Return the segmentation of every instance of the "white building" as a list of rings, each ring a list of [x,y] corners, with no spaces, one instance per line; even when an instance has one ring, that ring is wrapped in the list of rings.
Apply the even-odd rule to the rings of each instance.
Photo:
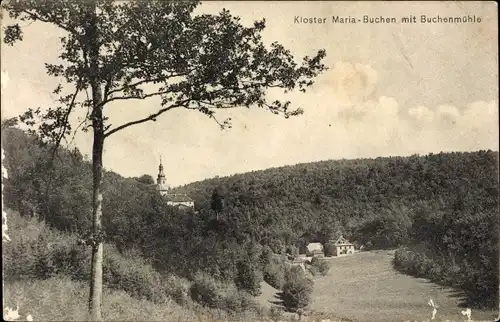
[[[175,194],[170,192],[170,186],[166,182],[163,165],[160,158],[159,170],[158,174],[156,187],[160,194],[166,198],[167,204],[173,206],[177,206],[181,208],[194,208],[194,200],[189,197],[188,195],[184,194]]]
[[[334,254],[332,255],[336,256],[353,255],[355,251],[355,248],[353,244],[348,241],[342,236],[341,236],[333,243],[334,247]]]
[[[324,256],[324,249],[322,244],[317,242],[315,243],[309,243],[307,246],[306,255],[309,256]]]

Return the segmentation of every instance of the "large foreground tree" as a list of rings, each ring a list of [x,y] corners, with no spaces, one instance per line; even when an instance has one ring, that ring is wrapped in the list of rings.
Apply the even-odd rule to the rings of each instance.
[[[63,80],[53,92],[60,95],[57,106],[42,109],[30,109],[20,118],[43,138],[55,141],[57,147],[62,139],[73,132],[69,116],[79,108],[88,111],[82,130],[92,129],[93,135],[93,196],[92,237],[87,241],[92,248],[92,264],[89,301],[90,319],[101,320],[103,237],[101,221],[102,213],[102,200],[101,185],[103,169],[102,155],[105,139],[114,134],[131,126],[155,120],[169,110],[181,108],[202,112],[217,122],[222,128],[231,126],[229,120],[218,120],[215,114],[217,110],[238,107],[259,107],[287,117],[302,113],[300,109],[289,109],[289,101],[269,100],[266,94],[268,88],[280,88],[286,92],[295,89],[304,91],[325,68],[321,61],[325,55],[324,49],[298,63],[287,49],[275,42],[266,47],[262,42],[260,34],[265,27],[265,20],[257,21],[250,27],[243,26],[238,19],[225,10],[216,15],[192,13],[200,2],[82,0],[12,0],[1,5],[15,21],[36,21],[53,25],[63,31],[59,59],[61,64],[46,63],[47,74]],[[119,125],[111,124],[107,116],[114,102],[129,100],[143,100],[158,97],[158,108],[154,113]],[[23,38],[22,27],[17,23],[4,28],[4,42],[10,45]],[[69,87],[73,91],[68,95],[62,95]]]

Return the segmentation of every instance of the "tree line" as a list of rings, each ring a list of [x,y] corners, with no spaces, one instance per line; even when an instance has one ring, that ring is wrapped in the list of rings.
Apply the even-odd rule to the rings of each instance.
[[[181,210],[167,205],[151,184],[151,177],[126,178],[105,169],[103,177],[104,213],[103,222],[106,240],[115,244],[120,251],[137,250],[160,271],[172,273],[194,280],[202,271],[220,281],[230,282],[253,295],[259,294],[259,283],[264,279],[279,288],[283,286],[286,269],[282,259],[289,255],[296,255],[309,242],[325,242],[342,234],[358,246],[377,248],[406,247],[397,253],[395,266],[408,273],[417,273],[466,290],[470,298],[479,297],[483,303],[498,282],[498,237],[495,229],[498,225],[498,153],[490,150],[466,153],[444,153],[421,156],[329,161],[295,165],[206,180],[175,188],[175,192],[189,194],[195,201],[195,210]],[[46,163],[52,147],[40,143],[37,138],[11,126],[3,125],[2,133],[10,177],[5,188],[5,201],[8,207],[20,211],[23,216],[38,216],[52,227],[84,236],[91,230],[91,164],[76,150],[60,149],[51,167]],[[433,274],[429,269],[417,269],[424,261],[408,253],[426,255],[425,260],[435,262]],[[450,281],[460,275],[445,272],[460,271],[462,283]]]

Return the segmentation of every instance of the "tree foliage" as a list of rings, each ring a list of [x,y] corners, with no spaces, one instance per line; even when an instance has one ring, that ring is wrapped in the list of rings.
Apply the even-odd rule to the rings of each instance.
[[[78,107],[87,108],[93,104],[89,99],[78,100],[78,93],[90,88],[92,77],[96,77],[103,94],[102,101],[97,104],[102,107],[114,101],[139,100],[155,97],[159,98],[158,111],[148,116],[120,125],[104,123],[105,137],[127,127],[149,121],[155,121],[158,116],[174,108],[185,108],[201,112],[215,119],[215,110],[236,107],[250,107],[257,106],[285,116],[300,114],[300,109],[291,109],[288,101],[273,101],[266,98],[266,89],[275,87],[288,91],[296,89],[303,91],[314,83],[312,79],[326,68],[321,62],[326,52],[321,49],[315,56],[305,57],[300,64],[285,47],[274,41],[269,47],[262,43],[261,33],[265,27],[265,20],[257,21],[250,27],[242,26],[239,17],[233,16],[227,9],[216,15],[193,15],[193,11],[200,3],[196,1],[171,2],[167,1],[116,1],[106,0],[91,1],[81,0],[68,2],[61,0],[24,0],[7,2],[3,5],[10,17],[23,21],[36,21],[50,23],[65,31],[66,35],[61,38],[60,58],[64,64],[46,63],[47,73],[74,87],[74,94],[60,97],[60,105],[46,110],[30,109],[22,119],[32,125],[36,116],[41,121],[40,134],[50,138],[58,138],[72,131],[67,117]],[[22,40],[22,30],[18,23],[6,27],[4,42],[11,45],[18,40]],[[98,48],[97,70],[92,70],[90,58],[93,41]],[[95,23],[96,33],[91,35],[89,27],[90,22]],[[54,92],[60,94],[64,86],[59,84]],[[98,8],[94,18],[91,13],[93,4]],[[229,124],[227,120],[218,124],[224,126]]]
[[[103,151],[105,138],[131,126],[155,120],[161,115],[173,109],[181,108],[198,111],[213,119],[223,128],[230,126],[230,119],[219,121],[215,116],[215,110],[239,107],[258,107],[286,117],[301,114],[302,109],[291,109],[289,101],[268,99],[266,93],[269,88],[278,88],[286,92],[297,89],[304,92],[313,83],[313,79],[326,68],[321,62],[326,52],[320,49],[314,57],[305,57],[299,64],[289,51],[276,41],[269,46],[262,43],[261,31],[265,28],[264,20],[255,22],[251,27],[242,26],[239,19],[225,10],[216,15],[205,14],[193,15],[194,9],[199,5],[198,1],[179,1],[47,0],[13,0],[2,3],[2,7],[17,22],[6,27],[4,41],[9,46],[24,38],[18,21],[30,21],[46,23],[59,28],[65,35],[60,37],[60,63],[45,63],[47,74],[60,79],[61,83],[52,92],[59,96],[56,106],[45,108],[30,107],[20,118],[33,132],[37,132],[41,140],[53,142],[55,152],[63,140],[72,133],[74,127],[69,118],[78,109],[86,110],[86,116],[76,129],[93,130],[92,162],[92,233],[87,242],[92,248],[92,277],[90,288],[89,310],[93,319],[101,320],[102,274],[103,249],[102,204]],[[144,99],[157,98],[157,110],[146,117],[135,116],[133,120],[120,124],[112,124],[109,119],[109,107],[115,102]]]
[[[212,210],[216,213],[217,219],[219,218],[219,214],[223,211],[224,205],[224,201],[223,197],[219,191],[219,189],[215,188],[212,194],[211,201],[210,205]]]
[[[294,266],[291,270],[287,271],[285,278],[285,282],[283,288],[282,296],[283,303],[286,309],[290,311],[294,312],[305,309],[309,304],[311,297],[313,286],[313,281],[306,276],[304,271],[298,266]]]
[[[155,183],[155,181],[151,175],[149,175],[145,174],[135,179],[137,180],[137,181],[147,185],[151,185]]]

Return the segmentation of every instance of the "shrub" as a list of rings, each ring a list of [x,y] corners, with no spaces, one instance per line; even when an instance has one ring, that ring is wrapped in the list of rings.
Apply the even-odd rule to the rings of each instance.
[[[21,217],[18,213],[11,213],[9,217],[9,223],[16,234],[12,234],[10,242],[4,248],[3,254],[5,279],[11,281],[29,279],[48,279],[58,275],[68,276],[75,280],[88,282],[90,275],[90,248],[78,244],[76,236],[56,231],[34,217],[30,218]],[[141,256],[132,252],[127,255],[121,254],[114,245],[105,244],[103,270],[105,286],[115,289],[124,291],[137,298],[144,298],[151,301],[163,303],[167,296],[179,303],[184,303],[187,299],[186,287],[181,280],[173,276],[165,278],[150,265],[145,263]]]
[[[293,258],[297,257],[299,254],[299,248],[293,245],[291,245],[286,247],[286,251],[287,255],[288,255]]]
[[[77,276],[83,279],[88,278],[90,272],[89,265],[85,265],[87,259],[90,264],[89,253],[85,248],[78,246],[76,237],[72,235],[64,234],[47,227],[44,223],[39,221],[36,217],[27,218],[23,217],[18,213],[9,213],[9,224],[12,230],[18,232],[11,237],[11,240],[5,248],[3,253],[4,265],[4,275],[6,280],[15,280],[29,278],[46,279],[61,273],[72,276]]]
[[[290,269],[286,274],[285,278],[286,282],[283,286],[282,300],[284,305],[288,310],[295,313],[298,309],[302,309],[306,308],[309,303],[312,291],[313,286],[313,282],[311,279],[307,278],[303,270],[299,267],[295,266]]]
[[[177,303],[183,305],[187,303],[189,298],[188,299],[188,294],[187,281],[173,275],[171,275],[166,278],[165,285],[165,290],[167,295],[171,298]]]
[[[249,293],[243,291],[239,291],[235,289],[230,289],[225,295],[223,301],[224,305],[220,308],[231,312],[240,313],[251,310],[255,310],[258,308],[252,297]]]
[[[222,292],[222,285],[209,275],[202,273],[198,273],[194,276],[194,280],[189,290],[190,296],[195,302],[199,303],[204,306],[215,308],[221,306],[220,303],[222,301],[220,297]]]
[[[4,289],[5,306],[20,307],[19,313],[24,317],[27,312],[31,313],[37,321],[89,321],[87,304],[88,298],[88,283],[72,280],[66,276],[56,276],[56,277],[44,280],[23,280],[6,282]],[[198,311],[191,308],[182,307],[171,301],[159,304],[144,300],[139,300],[122,291],[113,290],[103,287],[103,295],[102,312],[104,321],[197,321],[197,315],[206,315],[208,310]],[[202,321],[211,321],[206,318]]]
[[[266,245],[262,249],[262,251],[259,257],[259,263],[263,269],[268,265],[270,264],[273,258],[273,253],[270,247]]]
[[[307,265],[306,267],[308,271],[309,271],[312,276],[317,276],[319,272],[318,271],[317,267],[311,265]]]
[[[409,275],[426,277],[437,283],[448,285],[464,290],[471,305],[479,307],[484,306],[491,306],[498,302],[496,296],[491,296],[498,287],[498,283],[494,271],[481,268],[476,268],[480,265],[476,262],[472,261],[470,263],[465,260],[458,262],[454,259],[438,257],[425,254],[425,250],[421,247],[413,247],[416,249],[398,249],[395,253],[393,261],[394,267],[398,270]]]
[[[285,246],[281,240],[279,239],[273,239],[268,244],[271,249],[273,253],[278,254],[283,254],[285,251]]]
[[[204,273],[196,273],[193,283],[189,289],[190,297],[196,302],[207,307],[219,309],[230,312],[240,313],[257,307],[250,294],[246,292],[237,290],[234,284],[217,281],[212,277]]]
[[[311,261],[311,268],[315,268],[317,272],[324,276],[327,275],[328,272],[330,268],[330,266],[326,260],[317,257],[313,257]]]
[[[285,282],[285,274],[287,269],[284,263],[277,258],[273,258],[269,264],[265,266],[264,271],[264,279],[268,284],[277,289],[281,290]]]
[[[334,249],[336,248],[334,243],[330,242],[329,242],[325,244],[324,249],[325,256],[332,256],[334,255],[336,250]]]
[[[164,301],[166,295],[163,289],[163,280],[161,274],[154,270],[152,266],[143,263],[141,259],[137,257],[126,257],[119,253],[115,246],[110,245],[106,245],[104,253],[103,274],[106,285],[111,288],[124,290],[132,296],[139,298],[143,298],[155,302],[160,302]]]
[[[261,294],[261,283],[263,279],[262,273],[258,269],[256,264],[248,260],[244,261],[239,261],[237,264],[237,276],[235,280],[235,284],[239,290],[243,290],[254,296],[257,296]]]

